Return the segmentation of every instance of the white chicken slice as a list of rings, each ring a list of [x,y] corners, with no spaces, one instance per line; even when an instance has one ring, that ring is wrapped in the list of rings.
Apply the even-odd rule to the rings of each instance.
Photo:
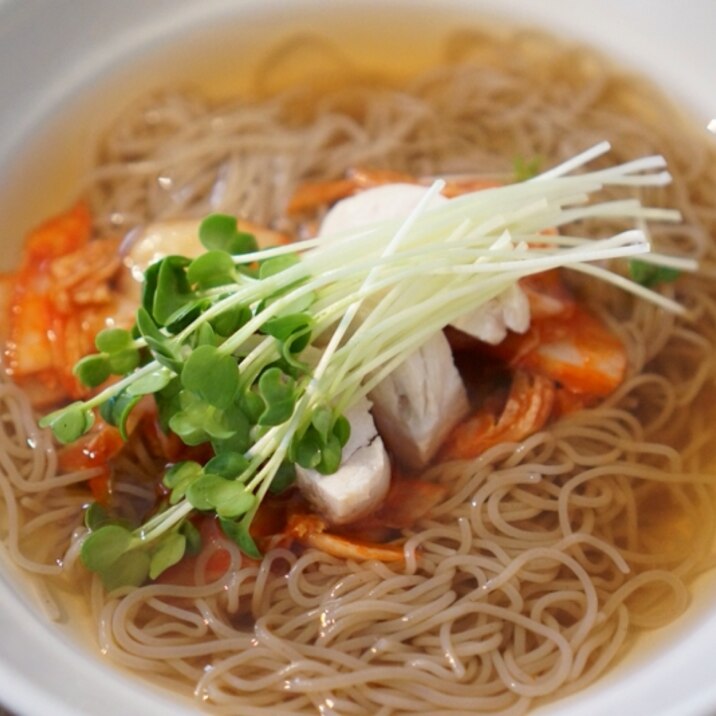
[[[323,475],[314,470],[297,467],[297,484],[303,495],[326,520],[333,524],[345,524],[365,515],[381,503],[388,492],[391,472],[389,458],[370,411],[371,403],[364,398],[347,411],[345,416],[351,425],[351,434],[342,452],[342,461],[338,471],[329,475]]]
[[[330,237],[368,224],[395,219],[405,219],[426,194],[427,188],[417,185],[396,183],[365,190],[338,202],[328,211],[322,222],[318,233],[319,237]],[[434,208],[444,204],[449,200],[440,194],[436,194],[431,198],[426,208]]]
[[[454,364],[450,346],[441,330],[413,353],[369,394],[373,404],[373,414],[381,435],[389,447],[406,466],[416,469],[424,467],[433,457],[447,435],[468,411],[469,407],[466,391],[462,380]]]
[[[463,383],[453,361],[449,345],[443,334],[438,333],[410,357],[372,391],[370,397],[374,404],[373,414],[382,436],[403,463],[412,468],[420,469],[429,462],[450,430],[462,419],[468,410],[468,401]],[[428,191],[424,187],[408,184],[394,184],[369,189],[339,202],[327,213],[318,236],[329,237],[357,228],[367,223],[407,217]],[[513,286],[501,295],[462,317],[453,325],[469,334],[491,343],[499,343],[505,336],[508,329],[523,332],[529,327],[529,306],[524,292],[517,286]],[[444,205],[449,199],[436,194],[428,207]]]
[[[389,184],[366,190],[338,202],[327,212],[319,231],[319,237],[331,237],[370,223],[407,217],[424,196],[427,188],[411,184]],[[505,339],[508,329],[522,334],[528,329],[530,322],[530,311],[527,296],[519,286],[514,285],[495,298],[466,314],[451,324],[456,328],[474,337],[494,345]],[[431,199],[428,209],[444,205],[450,199],[438,194]]]
[[[478,308],[452,322],[452,326],[463,332],[492,345],[498,345],[506,337],[508,329],[518,333],[524,333],[530,326],[530,307],[526,293],[515,283],[511,287]]]
[[[129,235],[127,241],[131,246],[125,255],[124,264],[129,270],[134,280],[141,283],[143,279],[144,272],[149,265],[168,255],[181,255],[190,258],[195,258],[205,250],[198,238],[199,220],[171,220],[160,222],[152,223]]]

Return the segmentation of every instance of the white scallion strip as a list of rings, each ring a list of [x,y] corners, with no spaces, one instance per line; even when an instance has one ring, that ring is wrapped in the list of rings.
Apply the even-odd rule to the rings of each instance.
[[[309,309],[315,321],[313,340],[328,339],[323,351],[307,351],[303,356],[313,367],[300,382],[300,395],[290,420],[269,429],[250,449],[251,464],[242,478],[260,500],[279,466],[287,456],[294,437],[305,429],[318,403],[328,402],[341,412],[368,392],[435,332],[502,293],[524,276],[564,266],[606,281],[670,311],[684,313],[680,304],[601,265],[607,259],[637,256],[654,264],[688,270],[698,268],[693,259],[652,254],[646,221],[679,221],[679,212],[642,206],[636,198],[589,203],[590,196],[606,186],[658,186],[671,180],[662,157],[647,157],[598,171],[570,174],[610,150],[604,142],[527,182],[477,191],[428,210],[429,198],[442,187],[438,180],[428,191],[419,206],[403,221],[387,221],[337,236],[310,240],[234,258],[239,265],[296,252],[302,261],[262,281],[243,276],[236,285],[220,289],[229,296],[218,301],[175,338],[179,344],[205,321],[239,304],[254,308],[267,297],[283,293],[222,344],[219,350],[237,355],[242,379],[251,381],[262,364],[279,357],[275,339],[255,336],[268,319],[291,312],[295,302],[310,293],[317,297]],[[602,240],[543,232],[588,218],[627,219],[637,227]]]
[[[566,175],[609,150],[603,143],[529,182],[486,190],[456,199],[436,209],[417,208],[406,222],[387,222],[333,238],[304,242],[291,247],[302,255],[301,267],[286,271],[285,282],[312,275],[302,290],[315,289],[319,297],[318,334],[329,329],[337,321],[342,326],[338,340],[331,339],[329,357],[324,356],[290,423],[272,428],[254,447],[251,453],[285,455],[293,435],[320,398],[331,400],[342,411],[378,383],[433,334],[459,316],[487,302],[525,275],[564,265],[613,284],[670,311],[684,312],[678,303],[593,262],[638,255],[655,264],[693,271],[698,265],[690,259],[652,254],[645,231],[634,229],[606,239],[594,240],[572,236],[546,236],[539,232],[587,218],[627,218],[643,224],[648,220],[679,221],[679,212],[642,206],[636,199],[587,204],[588,196],[605,186],[649,186],[665,184],[670,178],[662,157],[648,157],[619,166],[574,176]],[[358,326],[348,334],[360,307],[364,313]],[[539,242],[540,247],[530,248],[529,242]],[[290,292],[283,299],[288,304],[292,300]]]
[[[672,299],[662,295],[636,283],[625,277],[598,266],[587,264],[576,264],[569,267],[575,270],[595,277],[619,287],[641,298],[643,298],[659,306],[670,312],[683,315],[687,314],[686,309],[680,304]]]
[[[539,232],[587,218],[627,218],[641,225],[647,220],[678,221],[678,212],[642,206],[636,198],[587,205],[588,196],[604,186],[648,186],[664,184],[670,179],[662,157],[647,157],[619,166],[574,176],[567,175],[610,149],[603,143],[528,182],[475,192],[434,209],[417,208],[406,222],[385,222],[340,236],[296,244],[292,248],[301,253],[304,272],[291,268],[285,274],[286,283],[307,275],[312,276],[305,285],[318,291],[318,333],[328,330],[333,323],[339,325],[322,357],[292,420],[267,432],[252,450],[252,454],[277,452],[285,456],[293,434],[320,398],[331,400],[339,409],[345,409],[389,373],[429,337],[456,318],[490,300],[524,276],[558,266],[569,267],[611,283],[673,312],[684,312],[678,303],[593,262],[640,255],[655,264],[692,270],[697,266],[691,259],[650,254],[650,244],[643,230],[634,229],[606,239],[593,240],[573,236],[543,235]],[[357,326],[348,332],[360,309],[363,314]],[[529,248],[529,242],[541,242],[541,247]],[[289,304],[291,291],[283,299]]]
[[[594,160],[610,151],[611,145],[607,140],[600,143],[573,157],[552,169],[542,173],[534,178],[537,180],[542,180],[563,176],[570,173]]]

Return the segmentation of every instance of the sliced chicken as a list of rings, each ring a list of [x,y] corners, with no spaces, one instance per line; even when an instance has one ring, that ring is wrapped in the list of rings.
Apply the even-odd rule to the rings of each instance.
[[[530,326],[530,307],[526,293],[516,283],[493,299],[455,321],[450,325],[467,334],[492,345],[496,345],[502,342],[507,335],[508,330],[518,333],[524,333]]]
[[[412,184],[388,184],[366,190],[337,202],[327,213],[318,232],[321,237],[331,237],[370,223],[407,217],[425,195],[427,188]],[[525,293],[518,285],[514,285],[487,303],[471,311],[451,324],[456,328],[476,338],[494,345],[500,343],[510,330],[523,334],[530,325],[530,307]],[[450,201],[441,195],[435,195],[428,206],[433,209]]]
[[[382,436],[390,448],[406,466],[415,469],[423,468],[436,453],[443,440],[468,411],[468,401],[462,380],[454,364],[448,343],[443,334],[439,332],[400,366],[371,393],[370,397],[374,404],[373,414]],[[328,238],[355,229],[367,223],[407,217],[425,195],[426,188],[411,184],[390,184],[367,190],[337,202],[326,215],[318,235]],[[475,337],[493,344],[501,342],[509,330],[524,332],[529,326],[530,317],[528,301],[522,289],[515,285],[487,303],[463,316],[454,326]],[[430,208],[444,205],[449,199],[439,195],[431,200]]]
[[[399,183],[381,186],[365,190],[339,201],[329,210],[324,218],[318,233],[318,237],[329,237],[358,228],[363,225],[389,220],[406,218],[422,199],[428,189],[417,185]],[[428,204],[428,208],[434,208],[445,204],[449,200],[437,193]]]
[[[449,344],[443,333],[438,332],[409,357],[371,392],[370,397],[373,402],[373,414],[381,435],[389,447],[406,466],[415,469],[423,468],[435,454],[446,436],[467,413],[469,408],[466,391],[462,380],[454,364]]]
[[[387,494],[390,484],[390,461],[371,414],[371,403],[365,398],[345,413],[351,427],[351,435],[343,449],[341,467],[332,475],[323,475],[314,470],[297,467],[297,484],[303,495],[326,520],[333,524],[345,524],[367,514],[381,503]]]

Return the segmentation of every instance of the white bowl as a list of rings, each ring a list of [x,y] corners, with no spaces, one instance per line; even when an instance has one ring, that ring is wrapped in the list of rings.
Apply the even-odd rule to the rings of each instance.
[[[334,35],[352,53],[362,46],[361,56],[386,61],[385,46],[391,46],[394,59],[415,51],[415,33],[420,35],[421,62],[428,65],[445,30],[479,20],[485,14],[534,24],[603,48],[618,61],[649,76],[686,107],[703,127],[716,113],[716,3],[711,0],[578,0],[371,0],[335,3],[324,0],[147,0],[48,2],[44,0],[0,0],[0,212],[3,234],[0,270],[13,266],[23,232],[36,221],[67,204],[76,189],[76,182],[88,160],[87,148],[92,136],[131,99],[158,84],[159,78],[202,78],[224,59],[209,48],[230,40],[242,43],[246,70],[281,35],[297,26]],[[0,701],[15,712],[29,716],[196,714],[195,708],[110,667],[80,641],[72,624],[50,624],[43,616],[36,596],[6,560],[0,566]],[[712,678],[716,644],[716,573],[699,580],[688,612],[672,626],[642,638],[640,647],[593,686],[579,694],[539,710],[540,714],[594,716],[607,713],[699,715],[716,713],[716,679]]]

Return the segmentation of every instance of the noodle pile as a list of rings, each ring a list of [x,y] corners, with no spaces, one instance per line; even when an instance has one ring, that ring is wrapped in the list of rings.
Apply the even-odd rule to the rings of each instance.
[[[714,274],[716,219],[716,157],[704,140],[682,128],[682,119],[649,88],[620,74],[583,49],[565,48],[531,32],[495,37],[474,32],[453,37],[446,46],[447,64],[398,89],[373,81],[316,95],[296,92],[256,102],[213,105],[189,93],[167,92],[132,110],[107,137],[87,189],[100,235],[121,232],[151,220],[224,211],[283,229],[297,228],[283,216],[291,192],[302,181],[340,177],[349,167],[370,166],[423,175],[466,172],[508,178],[514,157],[541,156],[549,166],[605,138],[613,144],[613,163],[656,152],[665,155],[675,183],[643,194],[645,202],[677,207],[685,217],[684,225],[651,228],[658,249],[698,257],[702,273],[667,289],[690,310],[695,320],[676,319],[611,287],[582,280],[577,289],[625,344],[629,362],[628,380],[599,407],[570,415],[520,444],[497,445],[473,461],[434,466],[426,477],[447,485],[449,498],[406,535],[406,565],[344,562],[312,549],[297,553],[281,548],[269,552],[259,566],[243,564],[237,547],[231,554],[232,568],[219,582],[191,587],[154,584],[109,598],[97,578],[83,580],[107,657],[178,691],[195,695],[205,709],[224,714],[426,714],[524,713],[537,702],[583,689],[621,656],[640,630],[669,623],[687,607],[689,582],[714,563],[713,433],[716,366],[716,291],[707,279]],[[35,429],[27,402],[14,386],[1,384],[0,472],[5,544],[13,560],[30,573],[50,575],[58,585],[85,574],[77,562],[80,510],[88,495],[75,487],[88,473],[56,476],[56,455],[47,437]]]

